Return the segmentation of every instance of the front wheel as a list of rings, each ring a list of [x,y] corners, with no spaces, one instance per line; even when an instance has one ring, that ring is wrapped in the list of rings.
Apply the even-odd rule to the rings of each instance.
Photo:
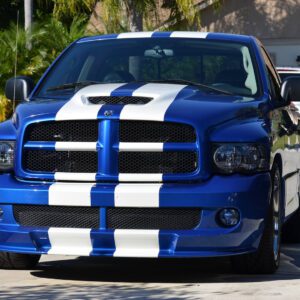
[[[35,267],[38,263],[40,259],[41,255],[22,254],[16,253],[0,252],[0,269],[11,269],[20,270],[31,269]]]
[[[232,257],[232,264],[235,271],[239,273],[258,274],[272,274],[279,268],[280,254],[281,232],[281,224],[282,226],[281,217],[281,174],[278,165],[274,165],[271,173],[272,179],[272,189],[269,213],[266,219],[266,223],[264,231],[258,250],[254,253],[253,253]]]

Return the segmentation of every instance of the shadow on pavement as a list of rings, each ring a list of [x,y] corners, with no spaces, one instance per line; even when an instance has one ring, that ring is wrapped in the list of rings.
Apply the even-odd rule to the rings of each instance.
[[[11,300],[18,299],[22,300],[43,299],[144,299],[204,299],[222,296],[226,299],[236,296],[241,299],[248,295],[265,295],[269,298],[274,296],[283,297],[282,285],[286,286],[288,280],[300,279],[300,245],[284,245],[281,266],[275,275],[244,275],[244,276],[233,274],[228,259],[169,260],[135,259],[87,258],[67,259],[52,261],[45,261],[39,264],[38,268],[29,274],[25,271],[16,271],[24,273],[26,280],[13,282],[13,286],[5,285],[0,288],[0,299]],[[294,285],[290,283],[285,290],[291,291],[290,287]],[[9,270],[18,277],[20,274]],[[46,260],[51,259],[47,256]],[[272,281],[276,281],[275,285]]]
[[[282,257],[281,266],[275,275],[238,275],[233,273],[229,259],[220,258],[208,259],[182,259],[178,260],[168,259],[128,259],[80,257],[75,259],[45,262],[39,265],[39,270],[31,272],[31,275],[42,278],[48,278],[64,280],[85,281],[112,282],[121,282],[130,283],[134,282],[155,283],[186,283],[233,282],[255,282],[294,279],[300,279],[300,245],[284,245],[282,252]]]

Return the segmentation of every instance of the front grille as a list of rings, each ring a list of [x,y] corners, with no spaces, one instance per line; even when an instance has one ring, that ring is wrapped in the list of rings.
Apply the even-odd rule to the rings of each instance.
[[[53,141],[76,142],[96,142],[98,139],[98,120],[84,121],[78,120],[80,121],[53,121],[37,123],[32,124],[28,126],[25,137],[25,141]]]
[[[34,172],[48,172],[52,173],[57,172],[85,173],[97,173],[98,165],[98,159],[97,152],[84,151],[64,151],[60,152],[52,151],[30,150],[25,150],[23,153],[23,167],[27,170]]]
[[[13,208],[14,217],[17,223],[23,226],[51,227],[74,228],[99,228],[100,221],[100,217],[99,208],[95,207],[81,207],[59,206],[30,205],[29,205],[14,205]]]
[[[187,173],[191,173],[195,171],[197,167],[197,156],[195,152],[119,152],[119,173],[160,173],[164,174]]]
[[[88,97],[88,101],[93,104],[120,104],[124,105],[129,104],[146,104],[150,102],[154,98],[145,97],[125,96],[100,96],[96,97]]]
[[[181,180],[185,180],[184,175],[191,175],[196,178],[198,167],[198,153],[196,149],[196,133],[194,128],[187,124],[151,121],[107,120],[71,120],[69,121],[48,121],[30,124],[25,130],[20,165],[20,171],[26,171],[16,175],[31,178],[29,174],[34,174],[34,178],[47,177],[41,174],[61,172],[61,173],[97,173],[97,180],[101,181],[101,174],[105,174],[103,181],[114,180],[119,173],[128,174],[166,174],[164,181],[172,181],[175,174],[182,174]],[[132,152],[125,147],[116,153],[118,142],[129,143],[140,143],[138,151]],[[168,143],[168,151],[152,152],[146,143]],[[56,142],[68,142],[61,148],[57,147]],[[87,142],[94,142],[93,150]],[[60,180],[70,180],[67,175]],[[184,151],[178,150],[181,146],[185,146]],[[46,147],[42,147],[44,142]]]
[[[168,142],[179,143],[191,143],[196,141],[196,134],[194,128],[188,125],[168,122],[142,121],[120,121],[120,142],[157,142],[164,143]]]
[[[143,229],[178,230],[186,230],[193,229],[199,225],[200,221],[200,214],[201,210],[197,208],[107,208],[107,227],[110,229]]]

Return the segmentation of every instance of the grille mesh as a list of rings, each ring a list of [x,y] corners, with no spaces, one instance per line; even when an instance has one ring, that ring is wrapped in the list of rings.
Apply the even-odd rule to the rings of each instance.
[[[165,174],[184,173],[192,173],[197,167],[197,156],[195,152],[119,152],[119,173],[161,173]]]
[[[87,173],[97,173],[97,165],[98,159],[97,152],[92,152],[88,151],[82,152],[64,151],[60,152],[50,151],[32,150],[24,151],[23,160],[23,165],[24,169],[34,172],[48,172],[52,173],[56,172]]]
[[[79,121],[55,121],[36,123],[28,126],[26,133],[25,140],[30,141],[61,141],[70,142],[74,141],[83,142],[96,142],[98,139],[98,121]]]
[[[156,152],[120,152],[118,162],[116,161],[114,167],[120,173],[141,173],[182,174],[192,173],[197,169],[198,161],[197,152],[187,151],[177,151]],[[22,168],[27,171],[34,173],[53,173],[57,172],[76,173],[98,173],[98,153],[90,151],[53,151],[26,149],[24,147],[22,158]],[[196,140],[196,133],[191,125],[167,122],[141,121],[120,121],[119,124],[119,142],[129,142],[188,143],[194,143]],[[50,141],[54,142],[59,141],[72,142],[97,142],[99,139],[98,132],[99,120],[77,120],[75,121],[48,121],[29,125],[25,134],[25,141]],[[93,97],[96,98],[113,98],[113,101],[131,99],[140,97]],[[118,134],[114,131],[109,134]],[[143,98],[151,101],[151,98]]]
[[[97,97],[88,97],[88,101],[93,104],[124,104],[122,105],[131,104],[146,104],[152,100],[153,100],[153,98],[145,97],[125,96],[99,96]]]
[[[193,229],[199,224],[200,220],[200,214],[201,210],[197,208],[107,208],[107,227],[110,229],[147,229],[184,230]]]
[[[99,228],[100,219],[99,208],[95,207],[82,207],[60,206],[29,205],[13,205],[13,211],[15,219],[20,225],[25,226],[50,227],[77,228]]]
[[[181,143],[196,142],[196,136],[194,128],[190,126],[185,124],[181,124],[166,122],[140,121],[120,121],[120,142],[159,142],[163,143],[168,142]]]

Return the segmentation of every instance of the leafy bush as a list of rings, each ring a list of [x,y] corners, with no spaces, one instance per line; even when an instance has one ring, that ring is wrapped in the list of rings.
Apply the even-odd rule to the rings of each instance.
[[[26,42],[29,38],[28,34],[23,28],[19,28],[17,36],[17,28],[15,24],[11,24],[9,28],[0,33],[0,64],[1,68],[0,79],[0,121],[3,121],[9,114],[11,110],[11,102],[6,99],[3,95],[6,80],[14,76],[14,69],[16,54],[16,35],[17,37],[18,52],[17,55],[17,75],[25,75],[30,76],[36,81],[40,78],[43,73],[51,63],[67,45],[85,34],[86,22],[86,18],[75,18],[69,27],[67,27],[53,17],[43,22],[39,22],[34,24],[30,38],[31,44],[31,49],[26,48]]]

